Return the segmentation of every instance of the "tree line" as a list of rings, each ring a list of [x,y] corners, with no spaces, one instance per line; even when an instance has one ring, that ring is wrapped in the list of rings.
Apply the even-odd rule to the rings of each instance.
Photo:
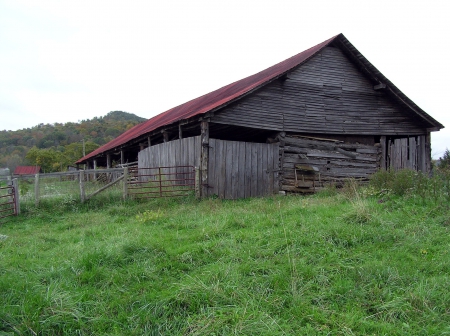
[[[88,154],[102,145],[110,141],[132,127],[146,120],[131,113],[119,111],[111,111],[106,116],[80,121],[76,123],[70,122],[66,123],[40,124],[36,126],[15,131],[0,130],[0,168],[9,168],[12,173],[17,166],[26,165],[41,166],[42,171],[46,173],[66,170],[82,157],[83,153]]]

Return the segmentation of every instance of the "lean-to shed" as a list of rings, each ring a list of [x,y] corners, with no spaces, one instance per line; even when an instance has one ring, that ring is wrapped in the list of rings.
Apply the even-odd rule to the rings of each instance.
[[[78,161],[94,166],[110,166],[112,161],[125,163],[138,160],[140,167],[155,165],[194,165],[201,168],[202,196],[215,195],[225,198],[258,196],[283,190],[293,192],[310,192],[328,183],[338,183],[347,178],[366,179],[379,169],[398,169],[407,168],[429,172],[431,162],[430,133],[444,127],[414,103],[368,61],[343,35],[340,34],[256,74],[240,80],[166,111],[131,129]]]

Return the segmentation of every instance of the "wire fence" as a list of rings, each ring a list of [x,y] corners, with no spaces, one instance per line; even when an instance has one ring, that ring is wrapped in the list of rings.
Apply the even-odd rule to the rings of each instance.
[[[120,197],[122,196],[123,186],[123,182],[115,183],[111,183],[122,178],[124,170],[123,168],[114,168],[110,169],[75,171],[56,173],[30,175],[24,175],[19,177],[19,192],[21,201],[33,201],[37,204],[41,201],[47,199],[63,198],[68,199],[80,199],[83,201],[91,195],[108,185],[111,185],[108,189],[108,193],[115,193]]]

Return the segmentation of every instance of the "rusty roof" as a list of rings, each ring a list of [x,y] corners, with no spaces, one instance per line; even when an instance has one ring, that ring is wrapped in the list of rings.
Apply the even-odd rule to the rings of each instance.
[[[39,166],[17,166],[14,171],[13,175],[29,175],[38,174],[40,171],[41,167]]]
[[[343,34],[339,34],[319,44],[283,61],[260,72],[230,84],[192,100],[168,110],[140,124],[133,127],[116,138],[80,159],[75,163],[82,163],[91,158],[99,155],[107,151],[114,150],[127,143],[154,130],[181,120],[186,119],[212,111],[222,107],[259,88],[280,77],[296,67],[302,64],[324,48],[333,42],[338,43],[352,59],[360,64],[360,68],[375,80],[387,84],[387,88],[393,92],[397,97],[418,115],[437,128],[443,128],[443,126],[422,110],[416,105],[398,89],[385,77],[361,54],[356,49],[345,37]]]

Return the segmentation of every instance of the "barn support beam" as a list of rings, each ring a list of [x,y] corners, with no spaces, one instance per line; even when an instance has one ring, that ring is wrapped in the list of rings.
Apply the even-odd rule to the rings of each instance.
[[[151,137],[149,136],[147,137],[148,147],[151,147]]]
[[[97,161],[95,158],[93,161],[93,169],[96,170],[97,168]],[[94,181],[97,180],[97,174],[98,173],[94,172],[93,177]]]
[[[183,139],[183,132],[181,124],[179,124],[178,127],[179,139]]]
[[[108,169],[111,168],[111,155],[109,154],[107,154],[107,167]]]
[[[200,171],[201,175],[200,179],[201,185],[201,197],[208,197],[208,173],[209,151],[209,121],[201,121],[201,154]]]
[[[169,133],[165,130],[161,131],[161,132],[163,135],[163,142],[165,143],[169,141]]]
[[[121,164],[124,164],[125,158],[124,159],[125,155],[124,151],[125,150],[121,149],[120,154],[121,158],[120,156],[120,160]]]
[[[381,152],[380,163],[380,169],[385,170],[387,170],[387,151],[386,144],[387,146],[386,136],[381,136],[380,139]]]

